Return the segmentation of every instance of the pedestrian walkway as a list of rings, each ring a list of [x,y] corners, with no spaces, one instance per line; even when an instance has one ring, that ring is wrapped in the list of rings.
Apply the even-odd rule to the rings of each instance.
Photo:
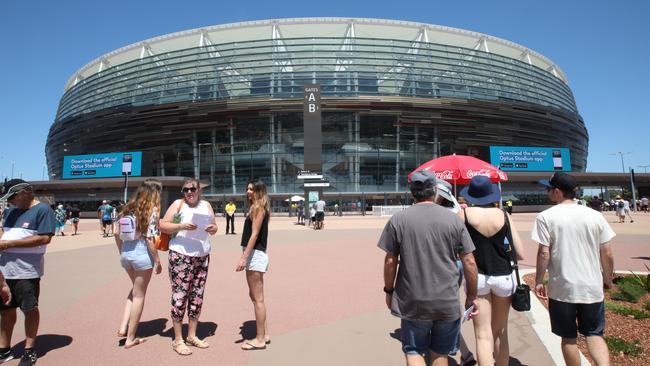
[[[273,217],[270,223],[269,243],[270,271],[264,278],[272,342],[266,351],[245,352],[239,349],[242,340],[254,335],[254,318],[243,274],[233,271],[241,253],[239,235],[224,235],[225,219],[219,218],[220,231],[213,239],[213,249],[199,336],[206,337],[212,346],[205,350],[193,348],[194,354],[186,357],[177,356],[171,349],[172,332],[169,317],[170,290],[165,266],[162,274],[153,277],[148,292],[139,335],[149,338],[147,342],[128,351],[118,346],[117,329],[130,282],[120,266],[118,253],[112,238],[102,238],[96,220],[81,220],[80,235],[54,238],[46,256],[46,273],[41,285],[41,327],[37,344],[40,357],[38,365],[265,365],[400,365],[404,363],[399,340],[399,319],[392,317],[385,306],[382,285],[383,253],[375,244],[388,217],[326,217],[326,229],[317,231],[294,224],[295,218]],[[530,314],[513,312],[509,327],[510,335],[511,365],[553,365],[552,358],[531,325]],[[650,232],[650,215],[637,217],[634,224],[611,224],[619,236],[614,240],[617,269],[628,269],[618,266],[643,267],[642,260],[633,258],[647,256],[647,249],[643,249]],[[515,221],[525,240],[526,258],[523,265],[534,266],[536,246],[528,239],[534,214],[515,214]],[[22,326],[17,326],[13,339],[14,349],[19,356],[23,345],[15,342],[23,339]],[[465,323],[462,331],[472,350],[474,346],[471,323]]]

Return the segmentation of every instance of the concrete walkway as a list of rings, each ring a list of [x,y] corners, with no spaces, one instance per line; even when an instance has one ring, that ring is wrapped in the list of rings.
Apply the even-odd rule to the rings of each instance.
[[[382,286],[383,252],[375,246],[386,218],[369,217],[328,217],[325,231],[315,231],[294,224],[292,219],[276,216],[271,220],[269,238],[270,271],[265,277],[265,290],[272,344],[264,351],[247,352],[239,350],[241,339],[254,336],[254,318],[243,274],[233,271],[241,250],[239,246],[240,235],[224,235],[225,221],[219,218],[220,232],[214,237],[210,269],[199,333],[212,344],[207,350],[194,349],[194,355],[179,357],[171,349],[171,322],[169,318],[169,287],[166,264],[162,274],[152,278],[138,335],[148,337],[147,343],[128,350],[119,347],[116,334],[130,282],[119,264],[119,256],[112,238],[101,238],[96,220],[82,220],[80,227],[81,235],[54,238],[46,256],[46,273],[41,286],[41,327],[38,340],[39,365],[306,365],[399,365],[404,363],[398,339],[399,319],[392,317],[385,307]],[[532,318],[527,314],[512,311],[509,328],[512,365],[553,365],[553,359],[531,325]],[[631,224],[611,224],[619,235],[615,240],[616,262],[635,270],[643,268],[641,257],[648,256],[647,238],[649,233],[650,214]],[[515,221],[526,243],[526,265],[534,265],[535,245],[528,240],[533,214],[516,214]],[[20,318],[13,336],[14,351],[18,357],[22,352],[23,326]],[[471,322],[463,325],[463,335],[474,350]],[[241,233],[242,217],[237,217],[237,229]]]

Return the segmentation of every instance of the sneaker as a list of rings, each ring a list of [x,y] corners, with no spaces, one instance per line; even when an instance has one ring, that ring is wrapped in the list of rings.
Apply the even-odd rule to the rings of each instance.
[[[18,366],[31,366],[36,364],[37,360],[37,356],[35,351],[33,350],[25,350],[25,351],[19,362]]]
[[[8,350],[8,351],[1,353],[0,354],[0,364],[12,360],[14,357],[11,351],[11,349]]]

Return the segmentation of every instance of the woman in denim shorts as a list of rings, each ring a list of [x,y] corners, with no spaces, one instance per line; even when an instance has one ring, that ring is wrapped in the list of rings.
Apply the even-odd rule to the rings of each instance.
[[[144,306],[146,292],[154,267],[156,275],[162,272],[162,268],[158,254],[154,244],[154,237],[159,234],[159,228],[160,194],[162,190],[162,185],[160,181],[152,179],[146,179],[136,192],[134,197],[124,206],[119,218],[118,225],[119,235],[114,236],[118,248],[120,252],[120,259],[122,266],[126,271],[132,283],[132,286],[127,297],[122,320],[117,333],[118,337],[126,337],[124,348],[128,349],[143,343],[145,339],[136,337],[136,332]]]

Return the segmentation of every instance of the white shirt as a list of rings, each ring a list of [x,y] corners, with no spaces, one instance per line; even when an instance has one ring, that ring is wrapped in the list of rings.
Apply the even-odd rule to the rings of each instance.
[[[581,205],[571,204],[559,204],[538,214],[533,226],[531,236],[534,241],[546,246],[550,246],[549,277],[549,298],[563,302],[588,304],[603,301],[603,280],[601,271],[600,252],[600,246],[609,241],[616,235],[601,213]]]
[[[200,241],[186,237],[187,230],[180,230],[170,241],[169,249],[184,255],[194,257],[202,257],[210,254],[211,248],[209,237],[204,241]],[[181,223],[188,223],[192,222],[192,217],[194,213],[210,215],[209,204],[207,201],[201,201],[195,207],[191,208],[183,200],[181,211],[180,209],[181,219]],[[197,230],[201,230],[198,227]]]

